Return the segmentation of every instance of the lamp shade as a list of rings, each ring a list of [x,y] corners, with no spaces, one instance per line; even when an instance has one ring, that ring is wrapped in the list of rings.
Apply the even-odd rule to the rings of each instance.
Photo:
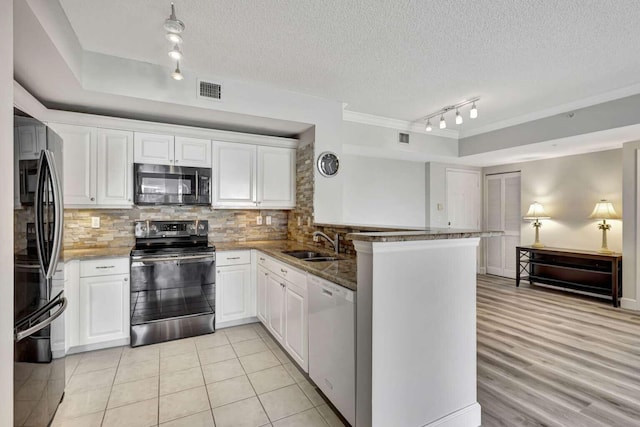
[[[595,207],[589,218],[594,219],[618,219],[619,217],[614,208],[612,203],[605,200],[601,200],[600,202],[596,203]]]
[[[537,202],[533,202],[530,206],[526,214],[523,218],[525,219],[529,219],[533,220],[538,219],[549,219],[550,217],[545,211],[543,206]]]

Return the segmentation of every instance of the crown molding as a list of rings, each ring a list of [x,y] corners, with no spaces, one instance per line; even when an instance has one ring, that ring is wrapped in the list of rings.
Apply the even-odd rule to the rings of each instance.
[[[435,129],[430,132],[426,132],[424,124],[379,116],[347,110],[343,110],[343,120],[346,121],[382,127],[403,131],[418,133],[443,137],[457,140],[459,137],[459,132],[454,130],[445,130]]]
[[[460,131],[459,138],[465,138],[529,122],[580,109],[635,95],[640,94],[640,84],[635,84],[618,89],[590,97],[535,112],[522,115],[489,124],[465,131]]]

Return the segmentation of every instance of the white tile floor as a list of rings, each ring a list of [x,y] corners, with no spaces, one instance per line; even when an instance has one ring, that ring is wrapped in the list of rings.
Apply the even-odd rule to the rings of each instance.
[[[257,427],[264,426],[285,427],[343,426],[342,422],[288,357],[273,340],[260,323],[219,330],[209,335],[136,348],[123,347],[67,356],[67,380],[66,395],[53,423],[52,427],[91,427],[95,426],[138,427],[160,426],[165,427],[218,427],[237,426]]]

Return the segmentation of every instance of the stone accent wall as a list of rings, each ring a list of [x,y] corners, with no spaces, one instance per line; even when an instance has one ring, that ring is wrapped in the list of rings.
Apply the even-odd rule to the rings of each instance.
[[[141,207],[130,209],[65,209],[64,216],[64,249],[94,248],[124,246],[133,246],[135,242],[134,234],[134,220],[188,220],[197,219],[209,221],[209,241],[213,243],[219,242],[267,240],[281,240],[287,238],[287,226],[288,212],[283,210],[232,210],[212,209],[208,207],[163,206],[159,207]],[[91,228],[91,216],[99,216],[101,220],[101,227],[97,229]],[[256,219],[257,215],[263,215],[263,225],[256,225]],[[272,217],[272,225],[266,225],[264,218],[267,214]]]
[[[378,231],[392,231],[392,229],[372,228],[314,224],[313,214],[314,210],[313,202],[314,186],[314,171],[315,165],[314,142],[297,148],[296,171],[297,185],[296,208],[289,213],[288,232],[288,239],[315,246],[323,250],[331,251],[333,247],[324,239],[320,238],[319,242],[313,242],[312,235],[314,231],[321,231],[333,238],[337,232],[340,236],[340,252],[355,255],[355,249],[352,242],[345,239],[346,235],[353,232]]]

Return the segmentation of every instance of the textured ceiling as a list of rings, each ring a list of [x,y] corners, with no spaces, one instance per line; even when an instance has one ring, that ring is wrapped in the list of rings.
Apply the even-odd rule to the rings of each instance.
[[[209,75],[260,82],[286,89],[346,102],[349,110],[412,121],[443,106],[474,96],[483,96],[479,106],[480,117],[471,123],[468,119],[462,127],[469,129],[579,100],[640,82],[640,24],[640,2],[633,0],[573,0],[551,1],[499,0],[426,1],[422,0],[303,0],[175,0],[178,18],[186,23],[183,68]],[[170,66],[162,25],[169,13],[169,0],[59,0],[85,50]]]

